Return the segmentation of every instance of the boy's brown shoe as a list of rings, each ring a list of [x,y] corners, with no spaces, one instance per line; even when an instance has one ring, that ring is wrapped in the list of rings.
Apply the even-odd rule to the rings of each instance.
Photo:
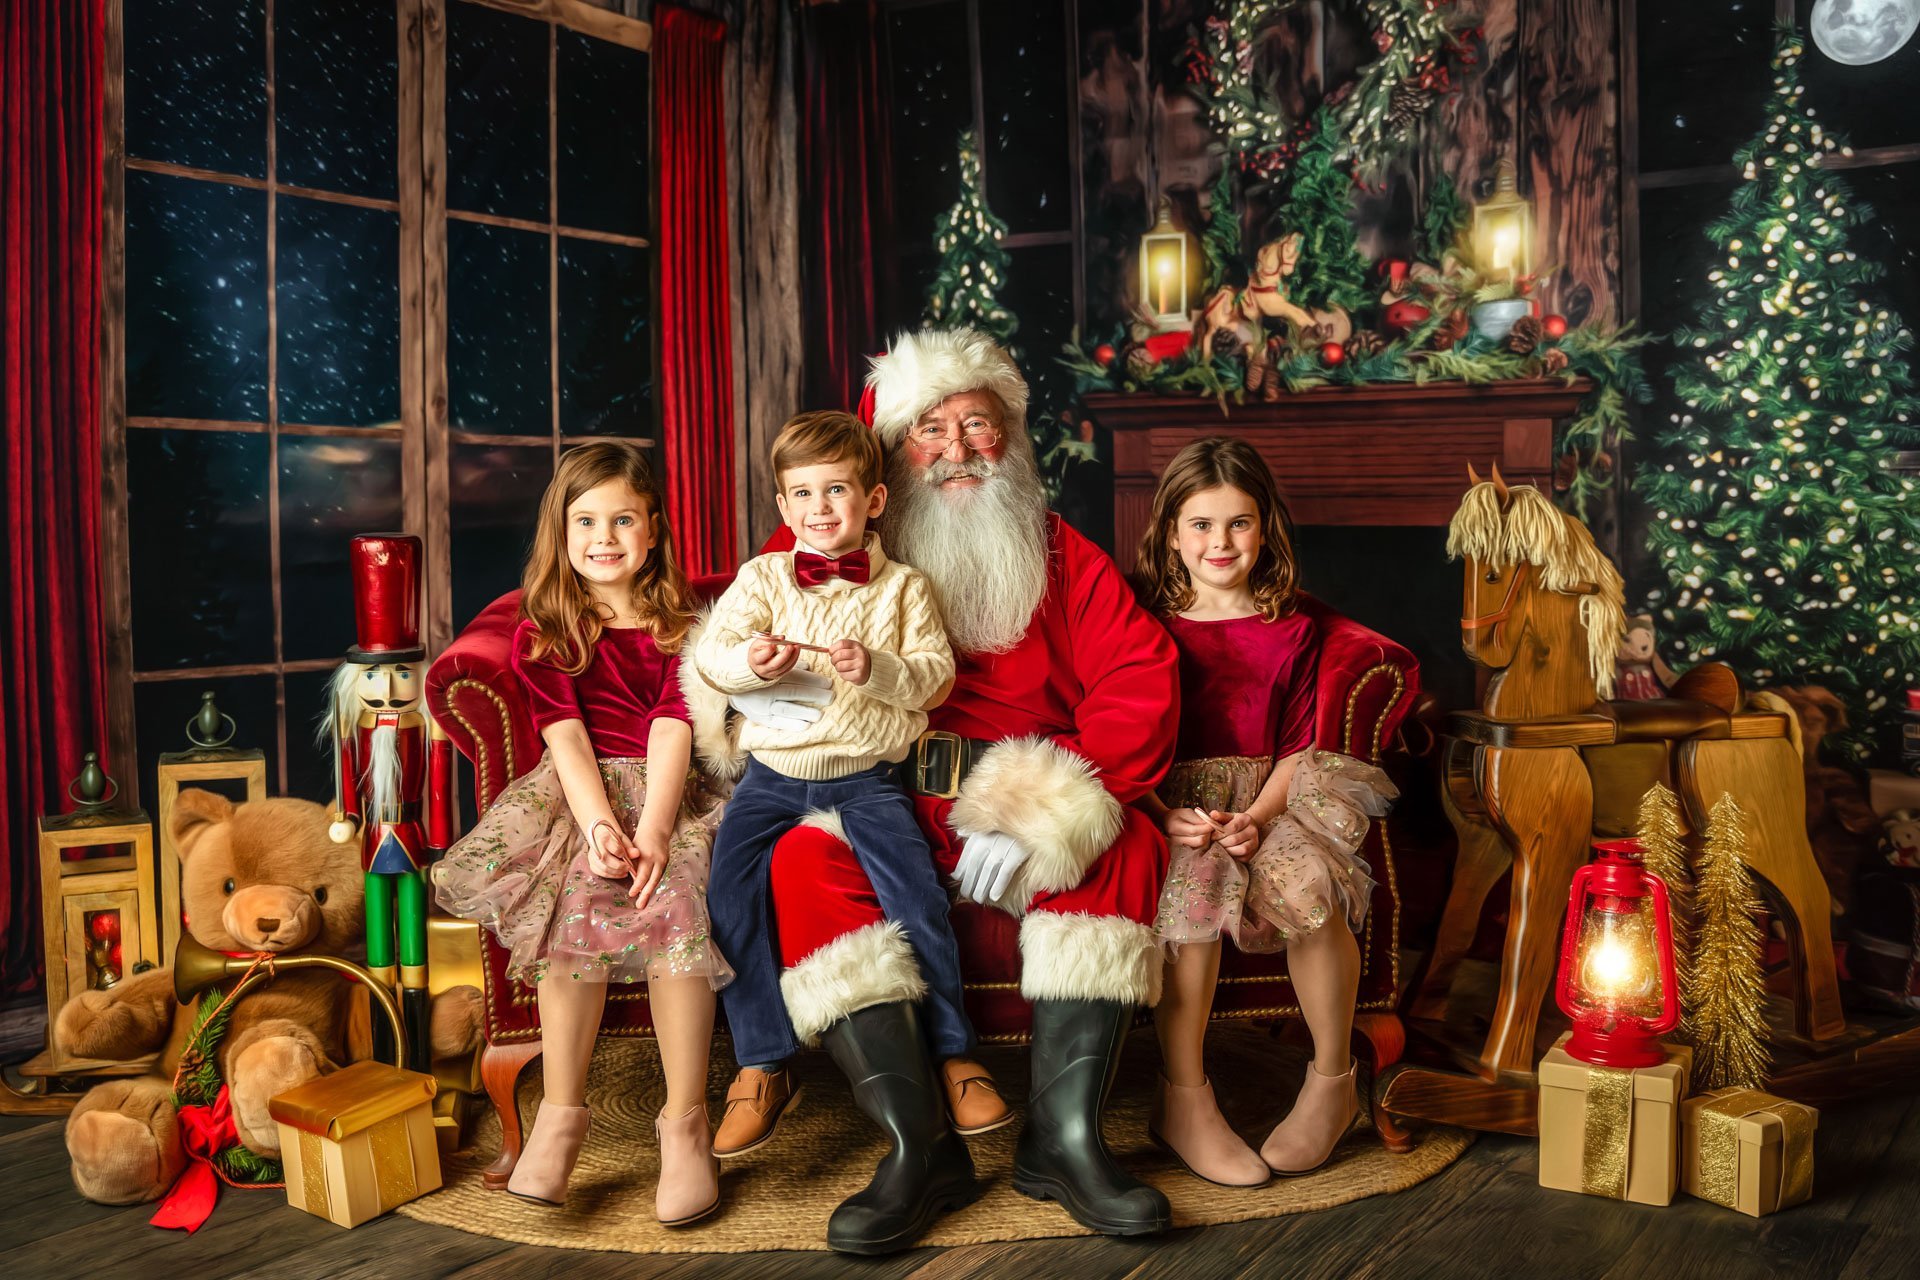
[[[743,1067],[728,1090],[724,1114],[713,1141],[713,1154],[722,1159],[738,1156],[755,1149],[771,1139],[781,1118],[799,1100],[800,1090],[794,1088],[790,1069],[785,1068],[772,1072]]]
[[[998,1092],[996,1083],[982,1065],[963,1058],[952,1058],[943,1063],[942,1072],[953,1130],[962,1135],[972,1135],[987,1132],[1006,1125],[1014,1118],[1014,1113]]]

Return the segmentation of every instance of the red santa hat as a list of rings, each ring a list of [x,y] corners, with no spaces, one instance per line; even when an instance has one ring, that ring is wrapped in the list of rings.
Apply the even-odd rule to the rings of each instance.
[[[871,402],[870,423],[890,449],[922,415],[950,396],[973,390],[992,391],[1005,410],[1005,431],[1024,432],[1029,394],[1027,384],[1009,354],[989,336],[976,330],[960,328],[902,333],[886,354],[872,358],[862,410]]]

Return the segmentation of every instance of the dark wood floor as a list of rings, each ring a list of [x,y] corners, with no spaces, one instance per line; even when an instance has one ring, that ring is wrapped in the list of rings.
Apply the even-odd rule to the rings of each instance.
[[[1920,1275],[1920,1100],[1902,1095],[1824,1111],[1816,1147],[1815,1198],[1806,1205],[1757,1221],[1684,1196],[1664,1210],[1542,1190],[1537,1184],[1535,1143],[1487,1135],[1448,1171],[1411,1190],[1313,1214],[1184,1231],[1147,1243],[1086,1239],[920,1250],[869,1264],[826,1253],[636,1256],[521,1246],[390,1216],[349,1232],[288,1208],[277,1193],[225,1194],[210,1224],[193,1236],[150,1228],[148,1208],[116,1209],[88,1204],[71,1188],[59,1121],[0,1118],[0,1278],[118,1276],[219,1278],[482,1277],[591,1279],[606,1276],[717,1280],[858,1275],[881,1280],[1008,1276],[1022,1280],[1160,1277],[1195,1280],[1258,1275],[1314,1277],[1580,1277],[1738,1280],[1742,1277],[1887,1277]]]

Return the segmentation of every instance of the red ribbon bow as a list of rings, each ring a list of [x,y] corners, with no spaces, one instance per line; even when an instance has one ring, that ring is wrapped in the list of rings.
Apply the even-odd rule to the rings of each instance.
[[[189,1162],[150,1220],[151,1225],[194,1232],[207,1220],[216,1204],[219,1191],[219,1180],[211,1162],[213,1155],[238,1141],[237,1128],[232,1117],[229,1090],[223,1083],[212,1106],[183,1105],[178,1111],[182,1142]]]
[[[868,583],[871,571],[869,555],[865,550],[855,550],[836,558],[805,551],[796,552],[794,559],[794,570],[797,582],[803,589],[817,586],[837,577],[858,585]]]

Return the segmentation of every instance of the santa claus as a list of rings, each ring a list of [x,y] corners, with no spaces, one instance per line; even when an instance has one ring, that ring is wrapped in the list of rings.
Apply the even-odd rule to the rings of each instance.
[[[1111,558],[1050,513],[1026,428],[1027,385],[1007,353],[981,333],[959,329],[905,335],[871,368],[871,421],[887,449],[889,502],[881,531],[887,550],[932,579],[959,662],[955,687],[902,767],[936,861],[965,897],[1019,918],[1020,991],[1032,1004],[1031,1083],[1012,1181],[1024,1195],[1058,1202],[1076,1220],[1099,1233],[1139,1236],[1168,1228],[1167,1199],[1116,1166],[1101,1137],[1100,1115],[1137,1009],[1156,1003],[1162,966],[1151,929],[1168,857],[1161,832],[1134,804],[1161,780],[1173,752],[1178,696],[1175,650],[1160,626],[1140,608]],[[827,816],[784,837],[772,859],[772,896],[787,1008],[798,1040],[823,1043],[851,1083],[856,1102],[894,1141],[868,1187],[841,1205],[829,1222],[828,1244],[848,1252],[881,1253],[910,1246],[941,1215],[977,1195],[970,1156],[950,1122],[946,1094],[920,1031],[915,1003],[925,988],[900,929],[888,926],[855,858]],[[805,675],[734,701],[739,711],[761,724],[807,719],[826,693]],[[729,1097],[731,1112],[770,1127],[786,1103],[778,1088],[745,1072]]]

